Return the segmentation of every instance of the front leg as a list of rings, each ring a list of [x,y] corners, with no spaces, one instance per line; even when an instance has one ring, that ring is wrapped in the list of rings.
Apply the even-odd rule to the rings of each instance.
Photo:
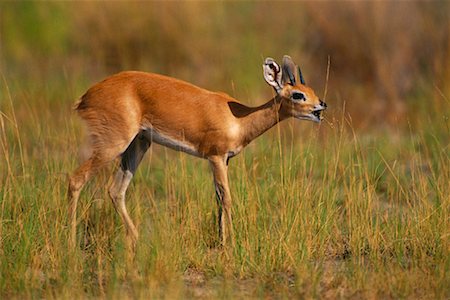
[[[214,156],[209,158],[209,159],[213,174],[216,193],[218,206],[219,235],[222,245],[225,246],[227,239],[231,239],[232,245],[234,245],[234,240],[232,223],[231,212],[231,196],[228,182],[227,167],[227,157],[219,156]]]

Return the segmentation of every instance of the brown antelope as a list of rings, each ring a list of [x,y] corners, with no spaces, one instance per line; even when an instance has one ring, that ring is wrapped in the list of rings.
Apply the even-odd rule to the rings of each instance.
[[[125,193],[138,166],[152,142],[208,160],[212,169],[218,205],[219,235],[223,246],[229,238],[233,239],[231,209],[231,197],[227,173],[229,159],[236,155],[249,143],[279,122],[290,117],[318,122],[322,119],[321,112],[327,107],[305,83],[299,67],[297,83],[295,65],[289,56],[284,56],[282,68],[271,58],[266,58],[262,68],[266,82],[275,89],[276,95],[266,103],[257,107],[247,107],[228,95],[209,91],[180,80],[155,74],[130,71],[114,75],[91,87],[74,106],[77,112],[86,123],[89,135],[92,154],[70,177],[68,193],[70,204],[69,210],[71,245],[75,244],[76,228],[76,213],[77,203],[81,189],[100,167],[120,156],[122,161],[109,191],[113,204],[125,224],[130,240],[134,246],[138,237],[138,232],[127,212],[125,204]]]

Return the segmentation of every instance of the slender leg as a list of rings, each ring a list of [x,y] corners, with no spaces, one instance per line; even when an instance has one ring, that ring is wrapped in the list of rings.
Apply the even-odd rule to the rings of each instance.
[[[138,232],[136,228],[128,214],[125,203],[125,197],[126,191],[137,168],[151,143],[140,134],[138,134],[134,139],[127,149],[122,155],[121,165],[109,190],[109,194],[116,210],[120,216],[126,227],[127,235],[131,240],[133,248],[135,247],[138,237]]]
[[[227,239],[231,239],[231,242],[234,246],[234,237],[232,224],[231,211],[231,194],[229,188],[227,170],[226,158],[218,156],[213,157],[209,158],[213,174],[218,206],[219,233],[222,245],[224,245],[227,243]]]
[[[138,238],[138,232],[131,219],[128,214],[125,203],[125,194],[133,176],[133,174],[128,170],[123,171],[122,169],[119,169],[116,174],[115,179],[109,190],[109,194],[113,203],[115,209],[120,216],[126,227],[127,234],[131,239],[133,245],[135,244]]]
[[[77,204],[81,189],[82,189],[85,184],[92,176],[106,161],[106,160],[95,154],[94,154],[78,168],[69,179],[68,195],[69,201],[69,216],[70,230],[69,247],[74,248],[76,240],[76,223],[77,225],[76,214]]]

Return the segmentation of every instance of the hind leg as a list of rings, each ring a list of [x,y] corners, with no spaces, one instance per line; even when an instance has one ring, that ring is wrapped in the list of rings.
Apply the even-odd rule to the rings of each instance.
[[[116,210],[120,216],[126,227],[127,235],[131,240],[133,247],[135,246],[138,238],[138,232],[136,228],[128,214],[125,203],[125,197],[126,191],[136,170],[148,148],[150,147],[150,143],[140,132],[134,139],[125,152],[123,153],[120,167],[116,174],[114,181],[110,187],[109,192],[110,197]]]
[[[110,162],[120,155],[126,148],[132,139],[132,137],[128,139],[124,138],[118,140],[113,144],[105,144],[106,136],[102,136],[103,140],[97,139],[92,146],[94,150],[90,158],[86,161],[77,169],[74,172],[69,179],[68,195],[69,201],[69,216],[70,232],[69,247],[72,248],[75,246],[76,238],[76,226],[77,222],[76,217],[76,210],[80,192],[88,180],[102,167],[109,162]]]
[[[76,239],[76,223],[77,225],[76,214],[77,204],[81,190],[86,183],[99,168],[109,161],[101,156],[95,154],[95,153],[77,169],[75,171],[69,179],[68,195],[69,201],[69,213],[70,235],[69,244],[72,249],[75,245]]]

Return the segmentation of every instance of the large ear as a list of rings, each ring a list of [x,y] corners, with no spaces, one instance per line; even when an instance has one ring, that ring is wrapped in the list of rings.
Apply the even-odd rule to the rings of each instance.
[[[295,85],[296,81],[295,77],[296,67],[290,56],[286,55],[284,55],[283,59],[282,68],[283,74],[282,78],[282,82],[283,84],[290,83],[291,85]]]
[[[282,84],[282,72],[280,66],[276,63],[274,59],[273,59],[269,57],[267,59],[266,57],[263,67],[264,77],[267,83],[275,89],[277,93],[280,93],[282,89],[283,85]]]

